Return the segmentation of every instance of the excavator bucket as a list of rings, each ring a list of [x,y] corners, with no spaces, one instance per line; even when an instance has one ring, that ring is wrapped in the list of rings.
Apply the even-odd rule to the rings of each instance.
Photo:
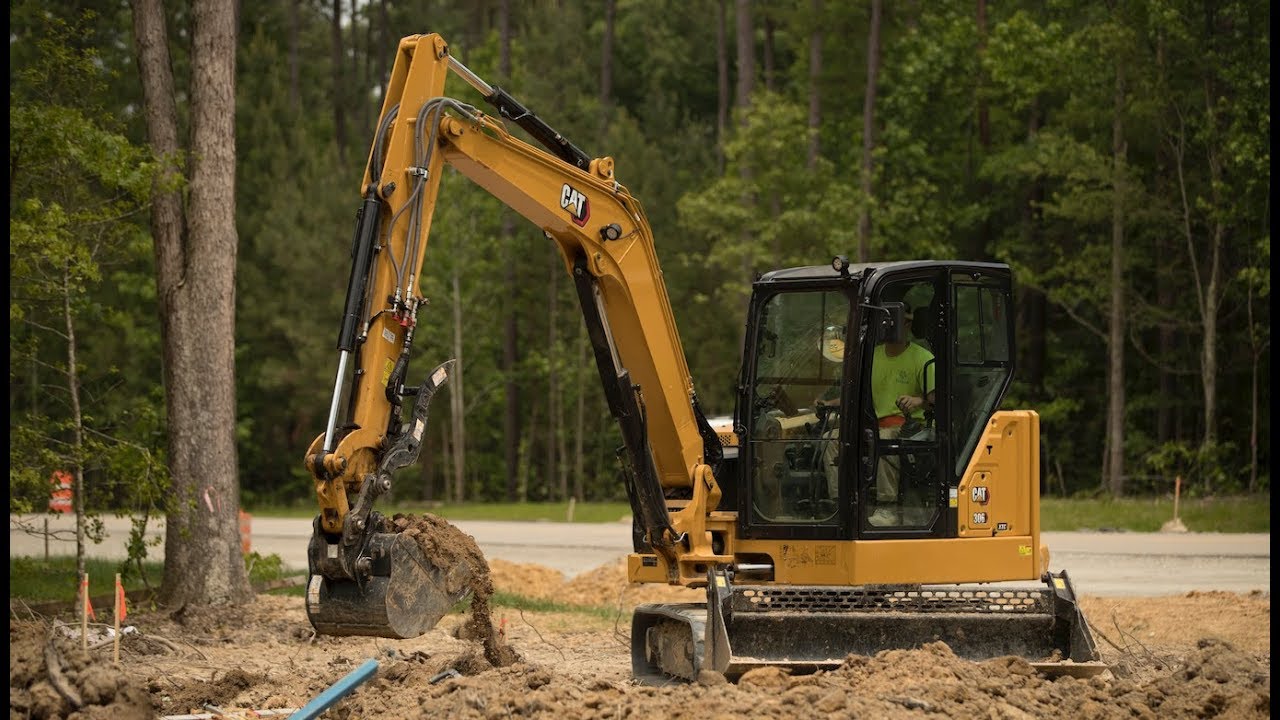
[[[639,680],[668,683],[672,676],[693,680],[701,670],[715,670],[732,679],[758,666],[781,666],[800,673],[836,667],[850,654],[873,655],[882,650],[915,648],[934,641],[944,641],[957,656],[977,661],[1010,655],[1024,658],[1044,674],[1086,677],[1105,671],[1087,624],[1076,606],[1066,573],[1049,575],[1047,588],[996,589],[989,586],[929,586],[857,588],[821,586],[738,586],[711,593],[707,604],[637,606],[632,622],[632,671]]]
[[[327,578],[315,571],[316,557],[335,557],[339,550],[337,544],[329,545],[318,532],[312,538],[309,550],[313,568],[306,594],[306,613],[317,634],[375,636],[400,639],[417,637],[428,631],[459,602],[469,594],[472,569],[466,562],[460,562],[447,566],[434,563],[412,537],[400,533],[379,532],[370,534],[362,556],[368,558],[368,575],[359,580]]]

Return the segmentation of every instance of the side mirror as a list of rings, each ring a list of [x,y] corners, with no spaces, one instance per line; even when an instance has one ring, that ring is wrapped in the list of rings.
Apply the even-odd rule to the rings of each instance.
[[[897,343],[905,343],[908,338],[908,328],[906,327],[905,310],[904,304],[900,302],[887,302],[882,304],[888,316],[884,321],[883,332],[883,338],[886,342]]]

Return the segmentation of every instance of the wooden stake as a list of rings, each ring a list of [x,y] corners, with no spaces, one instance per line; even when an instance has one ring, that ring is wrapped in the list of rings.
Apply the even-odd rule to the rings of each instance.
[[[1180,495],[1181,477],[1176,475],[1175,482],[1175,491],[1174,514],[1174,518],[1176,521],[1179,517],[1179,503]]]
[[[114,663],[119,666],[120,660],[120,620],[121,576],[118,572],[115,576],[115,587],[113,591],[114,603],[113,601],[114,611]]]
[[[82,576],[81,587],[81,604],[82,626],[82,648],[86,653],[88,649],[87,638],[87,628],[89,601],[88,594],[88,584],[89,580],[87,572]]]

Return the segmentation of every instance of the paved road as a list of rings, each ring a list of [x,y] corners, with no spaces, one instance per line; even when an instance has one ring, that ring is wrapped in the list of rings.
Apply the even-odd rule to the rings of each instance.
[[[1270,534],[1058,532],[1043,534],[1043,542],[1050,547],[1052,570],[1067,569],[1079,593],[1106,596],[1155,596],[1181,594],[1193,590],[1270,591]],[[574,524],[534,522],[459,521],[458,527],[475,538],[485,556],[520,563],[535,563],[557,569],[570,577],[614,560],[630,551],[630,523]],[[305,568],[310,525],[309,519],[253,517],[251,547],[264,555],[278,554],[288,567]],[[16,528],[17,522],[43,526],[44,515],[31,517],[11,516],[10,555],[41,556],[45,541]],[[108,540],[89,551],[94,557],[123,558],[129,525],[127,519],[105,518]],[[48,552],[55,555],[74,553],[73,532],[71,540],[51,540]],[[72,527],[69,517],[54,517],[49,529],[66,531]],[[153,553],[162,558],[162,547],[153,548]],[[156,527],[155,536],[162,536],[162,527]]]

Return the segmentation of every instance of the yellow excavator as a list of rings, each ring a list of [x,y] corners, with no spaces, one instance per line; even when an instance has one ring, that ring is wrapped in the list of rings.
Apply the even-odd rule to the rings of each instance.
[[[632,664],[636,679],[695,678],[705,670],[734,677],[758,665],[781,665],[798,672],[837,665],[847,656],[944,640],[961,657],[1022,656],[1047,673],[1094,674],[1104,668],[1066,572],[1052,572],[1040,535],[1038,414],[999,408],[1014,374],[1014,332],[1011,269],[995,262],[923,261],[852,264],[837,256],[830,264],[768,271],[753,283],[734,415],[716,429],[700,409],[658,260],[656,244],[640,204],[615,177],[613,158],[589,156],[501,88],[491,86],[457,60],[442,37],[429,33],[401,39],[364,176],[338,344],[338,368],[326,427],[305,452],[320,508],[309,547],[308,618],[319,634],[412,638],[432,628],[467,592],[468,568],[428,556],[372,508],[398,470],[417,460],[432,397],[454,371],[453,360],[437,365],[420,385],[407,384],[410,349],[424,300],[418,287],[441,176],[449,166],[534,223],[557,248],[576,289],[610,412],[621,429],[620,458],[633,517],[629,581],[706,588],[705,603],[641,605],[632,615]],[[448,74],[461,76],[494,110],[491,114],[444,94]],[[887,403],[876,387],[888,379],[916,388]],[[523,129],[540,148],[511,134],[508,123]]]

